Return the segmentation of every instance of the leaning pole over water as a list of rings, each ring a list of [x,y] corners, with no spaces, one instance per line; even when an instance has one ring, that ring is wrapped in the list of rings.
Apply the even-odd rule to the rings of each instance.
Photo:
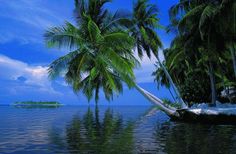
[[[136,85],[135,88],[145,97],[151,102],[156,105],[163,111],[168,115],[172,117],[174,116],[178,116],[176,111],[177,109],[170,106],[165,105],[163,101],[147,91],[140,87],[141,86]]]
[[[156,56],[157,60],[161,68],[163,69],[165,74],[174,90],[177,96],[179,101],[180,101],[182,109],[183,108],[188,108],[187,104],[185,103],[181,97],[180,93],[178,89],[175,85],[169,73],[165,67],[162,63],[157,54]]]
[[[236,125],[236,114],[229,114],[220,112],[217,114],[216,115],[215,111],[212,113],[203,113],[205,112],[199,113],[203,109],[199,108],[194,109],[196,110],[194,111],[189,108],[184,108],[178,109],[170,106],[164,103],[163,101],[144,89],[137,85],[134,87],[145,97],[151,102],[158,107],[159,107],[159,109],[166,113],[171,119],[176,121],[191,122],[191,123],[194,122],[210,123],[219,124],[232,124]],[[195,112],[197,109],[199,111]]]

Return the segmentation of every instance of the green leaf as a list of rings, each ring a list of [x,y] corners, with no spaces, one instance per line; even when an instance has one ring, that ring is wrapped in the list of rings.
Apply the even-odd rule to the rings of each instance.
[[[90,19],[88,23],[88,29],[90,38],[93,42],[97,42],[102,38],[100,29],[99,28],[96,24],[95,22]]]
[[[178,27],[180,32],[183,32],[184,31],[184,27],[186,27],[187,22],[196,21],[196,19],[194,18],[198,17],[198,14],[201,14],[202,10],[205,8],[206,4],[204,3],[194,8],[185,14],[183,18],[179,21]]]
[[[199,28],[202,40],[204,37],[204,35],[208,32],[204,31],[206,28],[206,27],[209,27],[213,18],[214,18],[217,12],[219,7],[215,6],[217,5],[210,4],[206,6],[203,11],[200,18],[199,24]],[[210,28],[207,28],[208,29]]]
[[[66,25],[61,27],[54,27],[48,30],[44,35],[47,46],[50,47],[67,48],[71,49],[79,47],[80,43],[84,40],[79,36],[79,31],[75,26],[68,22],[66,22]]]

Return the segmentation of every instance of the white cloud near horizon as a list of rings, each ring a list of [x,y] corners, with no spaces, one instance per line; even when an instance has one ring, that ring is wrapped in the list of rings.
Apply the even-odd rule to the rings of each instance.
[[[6,56],[0,54],[0,80],[4,81],[4,80],[8,81],[8,80],[17,82],[21,80],[19,79],[23,79],[22,83],[14,88],[17,88],[21,89],[26,87],[30,88],[29,87],[36,89],[37,91],[60,95],[61,93],[54,90],[49,79],[48,78],[47,71],[48,67],[40,66],[32,66],[28,64],[18,60],[12,59]],[[14,89],[10,90],[14,92]]]
[[[41,92],[44,92],[53,94],[57,95],[61,95],[61,92],[56,91],[52,86],[52,84],[49,78],[48,77],[48,70],[47,72],[48,67],[39,65],[36,66],[28,64],[24,62],[10,58],[4,55],[0,55],[0,80],[5,81],[3,80],[9,81],[7,80],[14,81],[18,81],[18,80],[23,78],[24,82],[19,85],[15,88],[21,89],[28,88],[35,89]],[[156,62],[156,60],[152,54],[152,56],[150,60],[145,54],[144,56],[140,62],[141,62],[141,67],[135,70],[136,80],[139,83],[149,83],[154,81],[154,77],[152,76],[152,72],[156,69],[154,65]],[[55,81],[59,84],[65,87],[69,87],[64,83],[66,82],[61,82]],[[13,92],[17,89],[14,88],[10,90]]]
[[[64,82],[62,78],[59,80],[54,81],[50,81],[48,78],[47,66],[29,64],[22,61],[11,58],[4,55],[0,54],[0,85],[1,83],[0,90],[0,101],[8,103],[15,101],[33,100],[35,101],[48,100],[52,100],[57,101],[68,104],[75,104],[79,103],[82,104],[87,102],[86,97],[82,93],[74,94],[72,89]],[[151,60],[148,57],[144,56],[142,60],[142,67],[135,71],[135,73],[138,84],[149,83],[153,83],[154,78],[151,75],[155,68],[154,66],[155,60],[153,57]],[[102,102],[107,102],[102,92],[100,96]],[[130,90],[124,86],[126,92]]]

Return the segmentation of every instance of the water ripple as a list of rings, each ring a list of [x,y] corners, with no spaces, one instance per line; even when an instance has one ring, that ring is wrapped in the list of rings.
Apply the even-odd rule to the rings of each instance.
[[[149,110],[149,107],[102,107],[98,109],[83,107],[65,107],[54,109],[18,109],[11,107],[0,107],[1,118],[0,121],[0,153],[18,153],[27,154],[38,153],[42,154],[59,153],[97,153],[95,154],[118,153],[124,154],[133,153],[148,153],[152,154],[159,153],[181,154],[188,153],[235,153],[236,149],[236,126],[189,124],[171,122],[167,116],[160,111]]]

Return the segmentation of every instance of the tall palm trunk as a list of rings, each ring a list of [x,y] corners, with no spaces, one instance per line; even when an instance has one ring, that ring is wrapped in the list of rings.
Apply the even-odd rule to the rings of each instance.
[[[183,108],[188,108],[188,107],[184,101],[183,100],[181,96],[179,91],[175,85],[170,75],[165,67],[160,60],[158,56],[155,57],[157,58],[159,65],[160,63],[161,68],[163,69],[165,74],[174,90],[177,96],[179,101],[180,101],[182,109]]]
[[[211,105],[214,106],[216,105],[216,91],[215,78],[213,65],[212,60],[209,60],[209,64],[208,69],[210,79],[211,91]],[[208,53],[211,53],[212,49],[211,37],[210,33],[211,35],[211,28],[210,26],[208,32],[207,45]],[[211,56],[210,54],[209,58]]]
[[[168,92],[169,91],[171,95],[173,100],[176,102],[177,102],[176,99],[176,98],[173,94],[170,88],[168,88]]]
[[[231,104],[233,102],[232,98],[230,96],[230,88],[228,87],[226,88],[225,89],[227,97]]]
[[[229,44],[229,49],[231,53],[233,64],[234,72],[235,78],[236,76],[236,52],[235,54],[236,51],[235,50],[236,46],[232,43]]]
[[[215,78],[214,71],[212,62],[209,62],[209,71],[208,69],[209,73],[210,80],[211,86],[211,101],[213,102],[211,102],[214,107],[216,104],[216,93]]]

